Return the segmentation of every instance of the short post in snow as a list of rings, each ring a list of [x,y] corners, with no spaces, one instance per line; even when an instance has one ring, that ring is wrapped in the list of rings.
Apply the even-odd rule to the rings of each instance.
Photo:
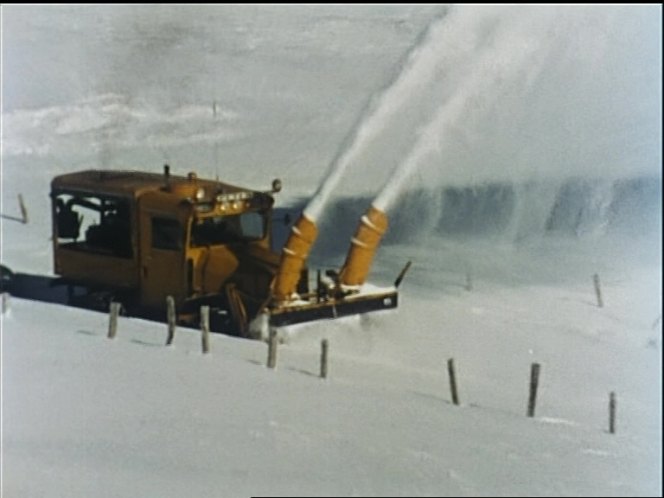
[[[275,328],[271,328],[269,332],[268,345],[268,350],[267,367],[273,369],[276,367],[277,347],[277,331]]]
[[[18,194],[19,210],[20,208],[22,220],[21,218],[21,220],[23,224],[27,224],[28,222],[28,217],[27,208],[26,208],[22,194]]]
[[[615,434],[615,430],[616,408],[616,399],[615,392],[611,391],[609,395],[609,433]]]
[[[458,395],[454,363],[454,358],[449,358],[447,364],[448,373],[449,377],[450,387],[452,399],[454,405],[459,405],[459,399]]]
[[[321,353],[320,376],[321,378],[326,379],[328,374],[328,358],[329,344],[327,339],[323,339],[321,342]]]
[[[10,294],[5,292],[4,291],[1,295],[1,313],[4,314],[8,312],[9,310],[9,306]]]
[[[210,306],[201,306],[200,311],[200,323],[202,335],[202,353],[205,354],[209,353],[210,348],[209,343],[209,335],[210,331],[209,322],[209,316]]]
[[[529,395],[527,414],[528,417],[534,417],[536,404],[536,400],[540,368],[540,364],[536,363],[532,363],[531,366],[530,384]]]
[[[597,300],[598,307],[603,307],[603,303],[600,285],[600,281],[599,276],[598,274],[594,274],[593,277],[594,286]]]
[[[397,278],[394,283],[394,287],[397,288],[399,287],[405,276],[412,264],[412,260],[409,260],[403,268],[399,274]]]
[[[116,335],[117,331],[117,322],[121,307],[121,303],[117,302],[110,302],[109,319],[109,324],[108,333],[107,337],[110,339],[114,339]]]
[[[176,327],[176,319],[175,302],[173,297],[169,295],[166,299],[167,307],[168,333],[166,345],[171,345],[173,341]]]

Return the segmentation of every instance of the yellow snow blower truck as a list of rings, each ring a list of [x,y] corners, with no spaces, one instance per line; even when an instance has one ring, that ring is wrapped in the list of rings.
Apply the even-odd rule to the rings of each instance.
[[[70,303],[107,309],[111,300],[122,302],[129,315],[164,318],[166,314],[166,298],[172,296],[176,304],[178,320],[185,324],[197,325],[201,305],[210,306],[211,328],[215,331],[248,337],[263,337],[269,328],[322,319],[395,308],[398,296],[396,287],[343,289],[334,271],[317,272],[314,285],[310,285],[309,270],[303,266],[292,295],[277,298],[273,289],[285,255],[272,251],[273,195],[281,189],[281,181],[275,180],[270,191],[256,191],[198,177],[194,172],[184,176],[173,176],[166,165],[162,174],[130,171],[89,170],[56,176],[51,183],[54,266],[59,283],[67,286]]]

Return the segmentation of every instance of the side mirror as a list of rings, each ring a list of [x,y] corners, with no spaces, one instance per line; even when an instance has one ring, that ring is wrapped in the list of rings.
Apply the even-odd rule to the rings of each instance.
[[[282,188],[282,184],[281,180],[277,178],[278,179],[274,179],[272,183],[272,193],[276,193],[280,192]]]

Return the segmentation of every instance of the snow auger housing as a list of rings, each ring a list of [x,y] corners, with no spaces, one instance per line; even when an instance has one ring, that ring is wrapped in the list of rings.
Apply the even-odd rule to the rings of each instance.
[[[186,177],[171,175],[167,165],[163,174],[128,171],[110,171],[88,170],[54,177],[51,186],[54,262],[55,273],[61,277],[60,282],[69,286],[71,302],[94,298],[106,305],[110,299],[120,300],[130,314],[164,317],[167,296],[174,296],[180,322],[197,324],[200,305],[210,305],[212,330],[246,336],[264,335],[266,328],[397,307],[397,287],[343,290],[336,272],[327,272],[332,278],[322,278],[319,270],[315,289],[310,289],[308,270],[305,266],[297,277],[296,292],[287,299],[276,299],[273,294],[274,280],[283,262],[282,257],[271,249],[274,193],[280,190],[280,181],[274,180],[272,190],[265,192],[246,189],[216,181],[200,179],[192,172]]]

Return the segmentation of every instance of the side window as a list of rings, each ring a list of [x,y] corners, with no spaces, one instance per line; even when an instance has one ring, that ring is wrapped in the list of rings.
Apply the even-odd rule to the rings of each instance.
[[[55,218],[55,234],[57,243],[66,248],[103,255],[128,258],[133,257],[132,234],[132,218],[129,200],[121,198],[82,193],[70,193],[62,192],[53,195]]]
[[[169,250],[180,250],[182,247],[183,231],[179,222],[174,219],[153,217],[151,220],[152,234],[152,247],[156,249]]]

